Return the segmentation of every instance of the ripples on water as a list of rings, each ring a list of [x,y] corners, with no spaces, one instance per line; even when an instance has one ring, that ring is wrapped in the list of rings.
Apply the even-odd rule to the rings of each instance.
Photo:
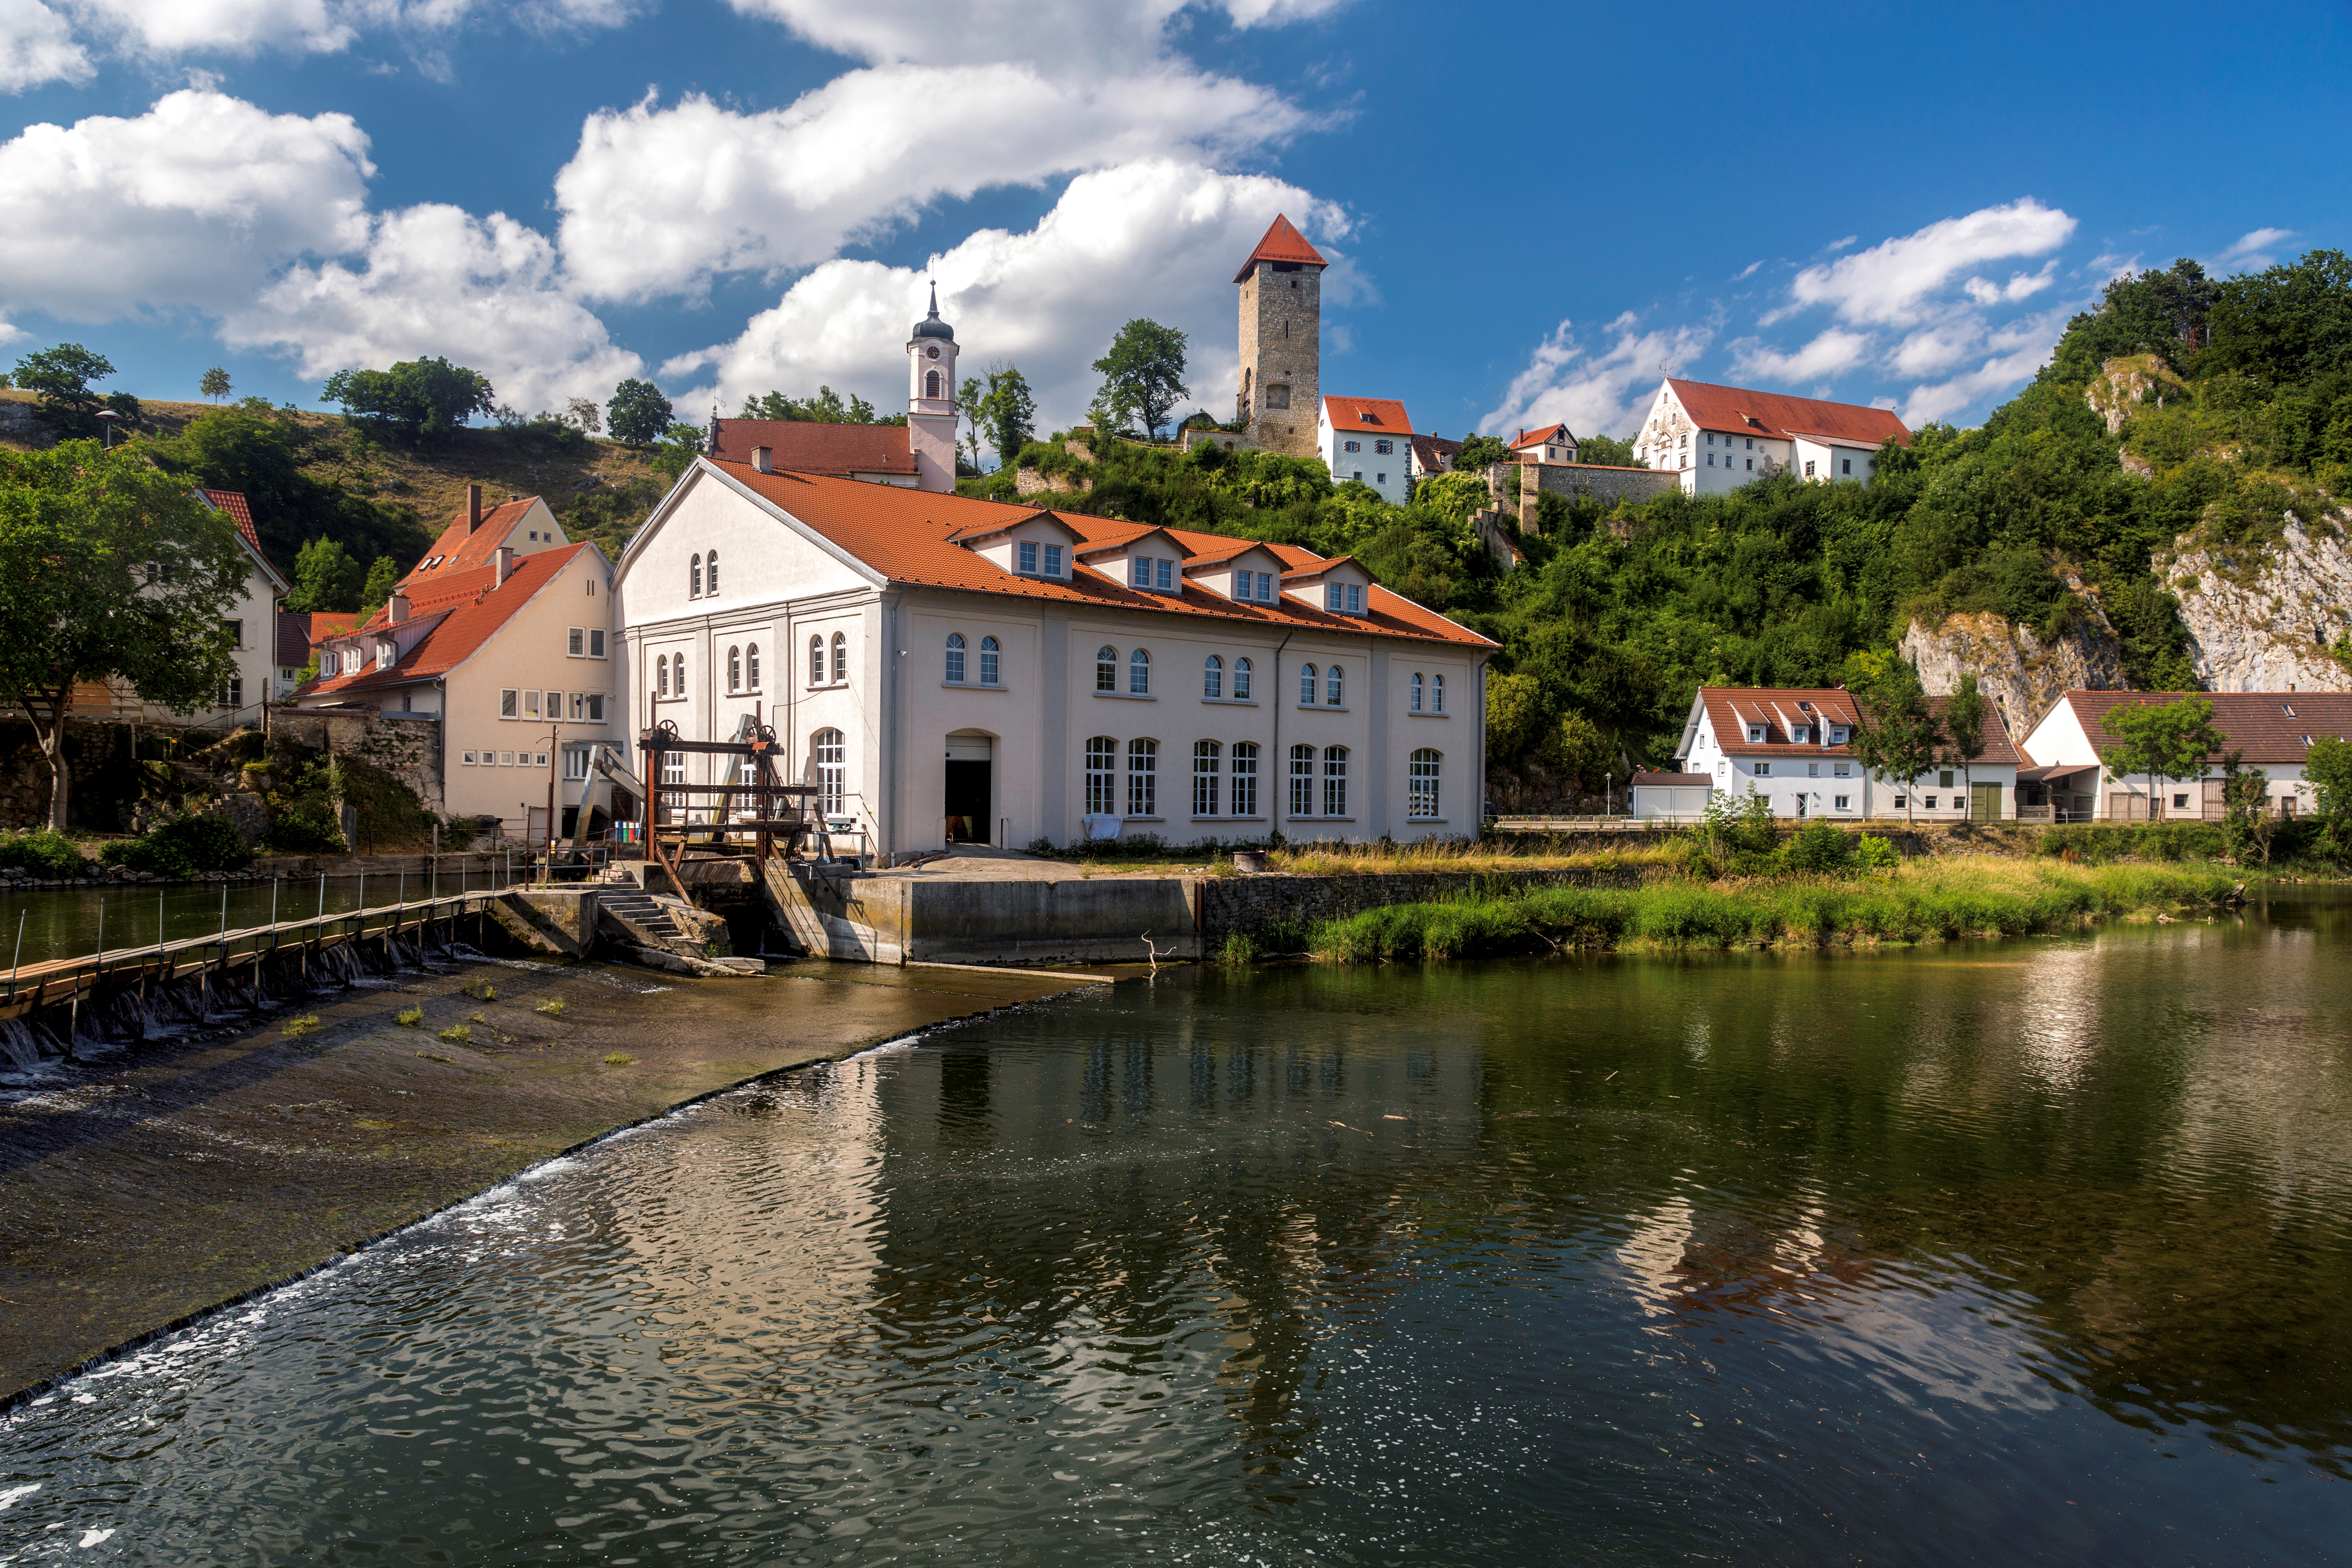
[[[2346,936],[2331,909],[2311,918],[1911,955],[1162,976],[721,1098],[534,1173],[341,1266],[75,1382],[0,1423],[0,1562],[556,1563],[1825,1562],[2327,1562],[2352,1535],[2352,1373],[2347,1373]]]

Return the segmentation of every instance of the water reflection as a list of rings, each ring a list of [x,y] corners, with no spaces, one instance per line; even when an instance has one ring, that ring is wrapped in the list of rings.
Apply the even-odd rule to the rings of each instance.
[[[711,1102],[510,1187],[344,1268],[105,1371],[0,1426],[0,1555],[205,1561],[856,1563],[950,1553],[961,1563],[1582,1562],[1659,1557],[2327,1561],[2347,1535],[2352,1380],[2331,1350],[2347,1331],[2345,931],[2327,914],[1917,954],[1180,975],[1037,1009]]]

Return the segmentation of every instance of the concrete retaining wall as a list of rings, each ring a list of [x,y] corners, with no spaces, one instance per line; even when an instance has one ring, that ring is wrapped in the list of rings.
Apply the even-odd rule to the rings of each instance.
[[[829,877],[803,868],[797,874],[777,866],[766,884],[771,904],[788,934],[804,952],[889,964],[914,962],[1023,964],[1144,962],[1156,947],[1160,957],[1198,958],[1203,950],[1194,913],[1195,888],[1207,879],[1080,879],[992,882],[862,876]]]

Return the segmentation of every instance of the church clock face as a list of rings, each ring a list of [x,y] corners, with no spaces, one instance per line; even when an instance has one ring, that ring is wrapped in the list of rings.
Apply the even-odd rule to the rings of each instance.
[[[940,350],[935,346],[926,349],[926,354],[929,359],[936,360],[940,357]]]

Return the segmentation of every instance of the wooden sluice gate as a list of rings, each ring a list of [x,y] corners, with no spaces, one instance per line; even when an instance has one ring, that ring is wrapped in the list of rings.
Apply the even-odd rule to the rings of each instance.
[[[27,1068],[44,1057],[73,1056],[79,1046],[131,1043],[174,1026],[214,1023],[218,1009],[247,1016],[295,1002],[327,986],[342,986],[377,971],[384,975],[421,966],[426,951],[457,944],[461,922],[473,921],[475,937],[502,890],[484,888],[329,913],[323,910],[257,926],[222,928],[213,932],[30,963],[12,969],[0,1002],[0,1061]]]

